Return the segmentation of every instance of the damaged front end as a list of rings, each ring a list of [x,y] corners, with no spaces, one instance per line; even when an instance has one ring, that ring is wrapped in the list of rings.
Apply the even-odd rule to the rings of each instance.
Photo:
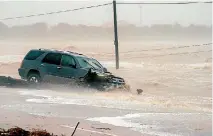
[[[101,91],[106,91],[118,89],[129,90],[129,88],[124,79],[120,77],[118,77],[109,72],[102,72],[91,69],[90,69],[87,75],[85,76],[84,81],[85,82],[91,87]]]

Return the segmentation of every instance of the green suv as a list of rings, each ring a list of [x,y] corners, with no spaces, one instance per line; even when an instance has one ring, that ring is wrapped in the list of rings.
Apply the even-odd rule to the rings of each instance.
[[[88,57],[82,54],[77,53],[68,51],[64,51],[44,49],[33,49],[28,52],[24,58],[19,69],[18,70],[20,75],[22,79],[26,80],[31,83],[31,82],[36,83],[40,83],[44,81],[45,77],[49,76],[70,79],[72,79],[72,81],[76,81],[82,85],[88,85],[96,88],[102,90],[104,90],[110,87],[123,87],[125,86],[125,82],[123,78],[117,77],[108,72],[106,68],[101,65],[96,59]]]

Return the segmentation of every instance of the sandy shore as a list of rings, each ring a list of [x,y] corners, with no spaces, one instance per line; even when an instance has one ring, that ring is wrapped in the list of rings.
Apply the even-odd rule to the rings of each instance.
[[[75,134],[77,136],[87,136],[85,135],[92,136],[130,136],[128,135],[140,136],[141,134],[127,129],[106,124],[96,123],[91,122],[80,119],[72,118],[65,118],[49,117],[45,117],[36,115],[32,115],[22,112],[6,110],[1,109],[0,116],[1,116],[0,121],[0,128],[8,129],[7,128],[18,126],[27,130],[38,129],[44,130],[44,129],[51,133],[53,133],[59,135],[63,134],[67,136],[72,134],[77,123],[78,122],[80,122]]]

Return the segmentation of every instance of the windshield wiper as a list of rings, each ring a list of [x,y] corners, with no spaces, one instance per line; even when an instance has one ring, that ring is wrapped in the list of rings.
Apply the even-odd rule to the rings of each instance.
[[[100,67],[97,63],[93,62],[91,62],[101,69],[103,67]]]
[[[94,66],[87,61],[83,59],[84,63],[85,62],[91,66],[92,66],[92,68],[96,69]]]

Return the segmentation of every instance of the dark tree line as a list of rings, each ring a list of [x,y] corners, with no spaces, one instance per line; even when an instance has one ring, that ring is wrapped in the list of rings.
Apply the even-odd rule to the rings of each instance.
[[[64,23],[60,23],[54,26],[50,27],[45,23],[38,23],[30,25],[26,25],[9,27],[6,25],[0,22],[0,38],[2,39],[25,38],[53,38],[82,39],[98,39],[96,38],[105,39],[113,39],[113,27],[109,26],[107,27],[101,26],[94,26],[76,25],[72,25]],[[191,37],[211,37],[212,33],[212,26],[196,25],[182,26],[179,24],[164,25],[156,24],[157,25],[139,27],[129,24],[125,24],[127,25],[120,25],[118,26],[118,30],[119,38],[122,39],[145,39],[155,37]]]

